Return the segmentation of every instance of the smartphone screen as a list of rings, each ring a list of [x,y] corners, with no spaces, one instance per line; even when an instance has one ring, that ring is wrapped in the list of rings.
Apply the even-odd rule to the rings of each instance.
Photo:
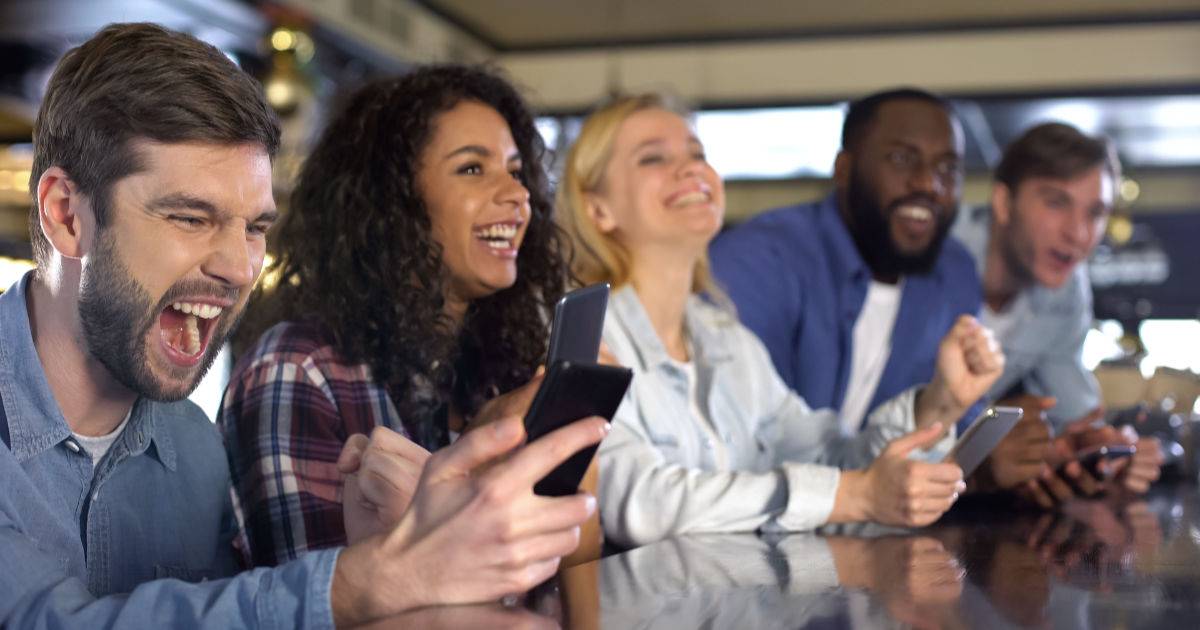
[[[632,377],[632,371],[627,368],[590,363],[581,364],[559,361],[551,365],[544,380],[536,393],[525,419],[526,432],[531,442],[572,422],[591,416],[599,416],[611,421],[623,399]],[[545,496],[563,496],[575,493],[598,447],[592,446],[573,455],[535,485],[535,493]]]

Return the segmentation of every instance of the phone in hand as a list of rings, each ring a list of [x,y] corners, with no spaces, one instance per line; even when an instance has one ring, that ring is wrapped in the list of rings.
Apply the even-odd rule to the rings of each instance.
[[[632,378],[632,371],[628,368],[597,364],[593,362],[583,363],[559,361],[552,363],[531,404],[525,419],[525,428],[530,442],[570,423],[591,416],[599,416],[611,421],[622,401]],[[574,454],[537,483],[534,488],[535,493],[544,496],[564,496],[575,494],[598,447],[594,445]]]
[[[992,407],[985,410],[969,427],[958,440],[943,461],[956,463],[962,470],[964,478],[970,475],[984,460],[1009,431],[1016,425],[1023,415],[1023,410],[1016,407]]]
[[[547,366],[559,361],[565,361],[577,364],[595,363],[598,357],[609,293],[609,285],[604,282],[572,291],[563,296],[556,304],[551,328]]]
[[[1137,449],[1134,445],[1127,445],[1119,444],[1095,447],[1079,452],[1076,456],[1076,461],[1095,478],[1104,480],[1108,476],[1101,468],[1101,462],[1113,462],[1131,457],[1135,454]],[[1108,466],[1111,471],[1111,463]]]

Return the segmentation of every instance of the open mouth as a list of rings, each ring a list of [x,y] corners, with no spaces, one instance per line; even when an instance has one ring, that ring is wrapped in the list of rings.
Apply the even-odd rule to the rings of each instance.
[[[500,222],[474,227],[473,236],[484,244],[492,253],[505,258],[515,257],[519,245],[517,239],[522,223],[514,221]]]
[[[693,205],[702,204],[710,204],[712,201],[712,195],[710,191],[706,190],[694,190],[676,194],[669,198],[666,205],[670,208],[681,208]]]
[[[1068,253],[1052,249],[1050,252],[1050,258],[1060,266],[1068,266],[1074,263],[1074,256]]]
[[[934,214],[932,210],[926,207],[917,205],[906,205],[896,209],[896,214],[900,217],[913,222],[932,222],[934,219]]]
[[[217,322],[224,311],[224,307],[212,304],[197,302],[175,302],[162,311],[159,318],[160,336],[169,358],[175,363],[185,366],[196,365],[207,349]]]

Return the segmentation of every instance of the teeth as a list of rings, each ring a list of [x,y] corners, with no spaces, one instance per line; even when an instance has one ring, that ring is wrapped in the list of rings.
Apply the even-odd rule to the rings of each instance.
[[[172,308],[185,314],[192,315],[204,319],[212,319],[217,317],[223,312],[223,308],[219,306],[208,304],[177,302],[172,305]]]
[[[673,204],[675,206],[680,206],[698,203],[703,203],[710,200],[710,195],[700,191],[696,191],[678,197]]]
[[[512,242],[508,240],[488,240],[484,242],[487,246],[493,249],[507,249],[512,247]]]
[[[192,355],[199,353],[200,349],[200,334],[197,317],[194,315],[190,315],[186,318],[185,327],[187,347],[187,354]]]
[[[920,206],[904,206],[897,211],[903,217],[921,221],[928,221],[933,219],[933,212],[927,208]]]
[[[518,226],[511,224],[495,224],[475,230],[475,234],[478,238],[487,239],[514,239],[517,233]]]

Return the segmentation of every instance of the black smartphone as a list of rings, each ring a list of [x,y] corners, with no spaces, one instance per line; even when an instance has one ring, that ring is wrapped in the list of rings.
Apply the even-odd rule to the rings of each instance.
[[[963,471],[964,478],[969,476],[1022,417],[1023,409],[1013,407],[992,407],[985,410],[970,426],[963,434],[943,461],[956,463]]]
[[[600,416],[611,421],[623,399],[632,377],[632,371],[627,368],[590,363],[577,363],[558,361],[550,365],[544,380],[535,395],[525,419],[525,428],[530,442],[570,423],[591,416]],[[535,493],[544,496],[566,496],[575,493],[599,445],[593,445],[575,454],[557,467],[535,485]]]
[[[1105,461],[1114,461],[1131,457],[1136,453],[1136,447],[1132,445],[1110,445],[1101,446],[1085,450],[1078,453],[1076,458],[1084,469],[1098,479],[1103,479],[1107,477],[1100,471],[1100,462]]]
[[[547,366],[558,361],[567,361],[573,363],[595,363],[599,352],[610,286],[606,283],[600,283],[572,291],[561,298],[556,304],[551,329]]]

